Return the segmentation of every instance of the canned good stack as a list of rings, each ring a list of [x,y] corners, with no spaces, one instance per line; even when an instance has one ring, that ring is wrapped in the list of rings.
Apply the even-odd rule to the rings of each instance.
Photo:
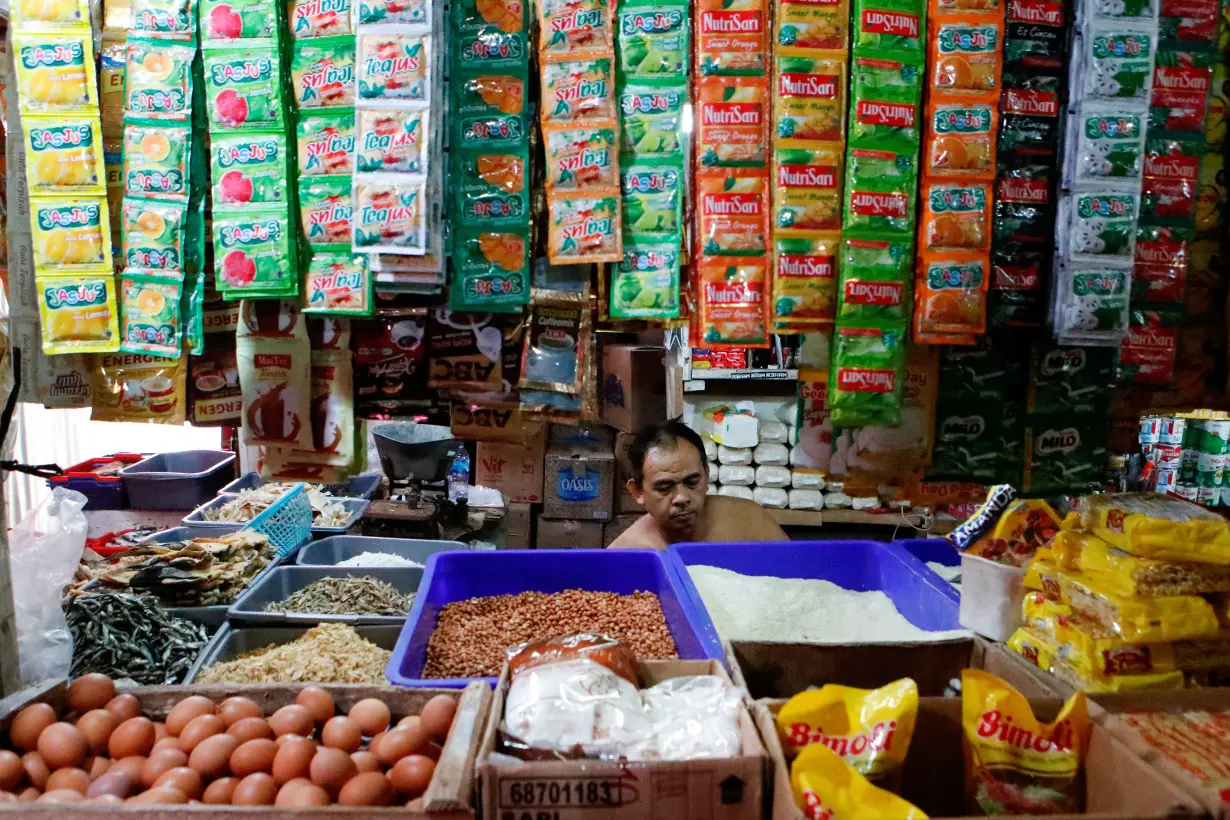
[[[1139,440],[1144,461],[1153,464],[1156,478],[1155,491],[1163,494],[1176,491],[1180,471],[1183,439],[1187,423],[1187,418],[1172,416],[1145,416],[1141,418]]]
[[[1189,419],[1183,434],[1181,461],[1175,492],[1183,498],[1208,506],[1216,506],[1222,503],[1222,498],[1225,466],[1230,448],[1230,420],[1220,419]]]

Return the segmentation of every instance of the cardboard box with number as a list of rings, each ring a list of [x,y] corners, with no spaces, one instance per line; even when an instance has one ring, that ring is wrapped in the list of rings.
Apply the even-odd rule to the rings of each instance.
[[[717,820],[762,820],[767,754],[749,712],[740,706],[741,751],[737,757],[681,761],[616,761],[582,760],[505,763],[492,756],[499,751],[498,733],[509,684],[507,664],[495,691],[492,708],[476,762],[483,816],[487,820],[631,820],[705,818]],[[718,661],[644,661],[638,664],[641,685],[647,687],[671,678],[705,674],[731,680]]]

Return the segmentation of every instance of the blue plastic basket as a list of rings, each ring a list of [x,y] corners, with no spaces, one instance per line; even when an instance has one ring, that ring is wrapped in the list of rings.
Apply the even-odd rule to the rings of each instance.
[[[441,552],[428,556],[419,590],[386,669],[386,677],[397,686],[463,688],[474,680],[483,680],[494,686],[497,678],[424,679],[421,674],[426,661],[427,646],[441,610],[449,603],[475,597],[515,594],[526,591],[553,593],[574,589],[630,594],[641,590],[656,594],[681,659],[723,659],[721,643],[702,637],[715,633],[705,610],[695,611],[663,553],[650,550],[563,550],[457,551]]]
[[[774,576],[784,578],[824,579],[850,591],[882,590],[905,618],[920,629],[932,631],[961,629],[958,619],[959,598],[955,590],[913,556],[891,544],[881,542],[832,540],[808,542],[731,543],[697,543],[672,545],[666,550],[695,609],[708,613],[688,569],[689,564],[714,566],[751,576]],[[711,639],[719,640],[715,630]]]
[[[304,485],[300,483],[251,520],[246,527],[266,535],[277,550],[279,557],[285,557],[291,554],[303,543],[310,539],[313,511]]]

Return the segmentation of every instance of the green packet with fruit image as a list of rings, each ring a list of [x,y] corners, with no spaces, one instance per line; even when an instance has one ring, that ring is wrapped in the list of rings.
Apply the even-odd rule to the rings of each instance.
[[[848,236],[843,236],[840,254],[837,321],[852,325],[870,325],[890,323],[906,324],[912,314],[913,240],[891,236]]]
[[[300,179],[298,185],[298,194],[301,228],[307,243],[315,248],[349,249],[352,236],[353,207],[352,202],[352,178],[348,176],[317,176]]]
[[[917,150],[901,150],[888,143],[881,149],[861,142],[850,146],[846,166],[846,193],[843,210],[843,228],[847,230],[882,232],[912,236],[915,228],[917,173]]]
[[[192,133],[186,124],[173,124],[163,121],[129,118],[124,125],[123,176],[124,195],[169,198],[187,200],[189,193],[189,171]]]
[[[181,279],[185,274],[185,228],[187,212],[187,203],[146,198],[124,197],[121,206],[122,261],[126,270],[178,275]]]
[[[917,153],[920,142],[919,110],[922,97],[922,75],[920,62],[913,60],[864,57],[856,57],[851,63],[851,103],[849,123],[849,140],[886,149]]]
[[[623,261],[607,265],[609,281],[609,313],[612,318],[625,319],[663,319],[678,318],[680,309],[681,253],[680,234],[670,235],[649,235],[635,234],[625,237],[623,245]]]
[[[173,357],[180,356],[180,300],[181,282],[178,278],[125,272],[119,278],[119,314],[121,341],[120,350],[127,353],[141,353]]]
[[[621,85],[618,91],[618,98],[621,126],[620,138],[622,151],[640,157],[681,155],[682,148],[679,136],[684,105],[687,101],[686,87],[674,81],[642,80]]]
[[[232,206],[252,203],[261,204],[283,202],[288,196],[287,159],[287,138],[281,131],[242,132],[222,132],[213,136],[210,142],[210,178],[212,182],[212,201],[217,206]]]
[[[254,41],[240,45],[205,48],[203,53],[205,88],[210,131],[234,129],[283,128],[286,124],[283,118],[284,103],[283,96],[284,79],[280,55],[276,44]]]
[[[681,85],[685,83],[690,56],[689,49],[689,3],[678,0],[667,0],[659,3],[634,2],[621,4],[617,16],[616,47],[619,76],[631,81],[652,78],[671,79]]]
[[[528,226],[493,226],[489,230],[462,228],[454,239],[454,271],[450,295],[450,307],[454,310],[487,311],[518,307],[528,303],[530,292],[530,271]]]
[[[249,298],[255,295],[288,295],[299,290],[290,219],[286,205],[264,205],[230,209],[216,209],[213,218],[213,243],[217,289],[228,299]]]
[[[834,427],[895,426],[900,423],[904,376],[905,352],[905,328],[899,325],[892,327],[856,327],[838,326],[834,332],[829,389],[830,416]]]
[[[455,158],[454,189],[462,225],[481,227],[502,224],[524,225],[530,217],[530,200],[528,180],[528,147],[492,149],[488,152],[459,152]]]
[[[314,250],[304,273],[304,312],[329,315],[371,316],[373,310],[372,295],[373,291],[372,278],[366,255],[342,251]]]
[[[626,233],[645,235],[682,235],[682,205],[684,181],[681,164],[677,159],[651,158],[626,162],[620,170],[621,206],[623,210],[623,229]]]
[[[199,11],[201,38],[204,43],[271,38],[275,37],[278,31],[279,17],[277,6],[273,0],[199,0]],[[329,0],[316,0],[316,4],[320,5]]]

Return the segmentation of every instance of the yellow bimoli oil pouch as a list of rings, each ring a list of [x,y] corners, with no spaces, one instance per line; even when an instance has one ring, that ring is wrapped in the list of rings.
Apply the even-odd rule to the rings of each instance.
[[[825,745],[814,744],[803,749],[791,766],[791,786],[796,805],[807,817],[825,820],[927,820],[927,815],[904,799],[871,783],[839,755]]]

